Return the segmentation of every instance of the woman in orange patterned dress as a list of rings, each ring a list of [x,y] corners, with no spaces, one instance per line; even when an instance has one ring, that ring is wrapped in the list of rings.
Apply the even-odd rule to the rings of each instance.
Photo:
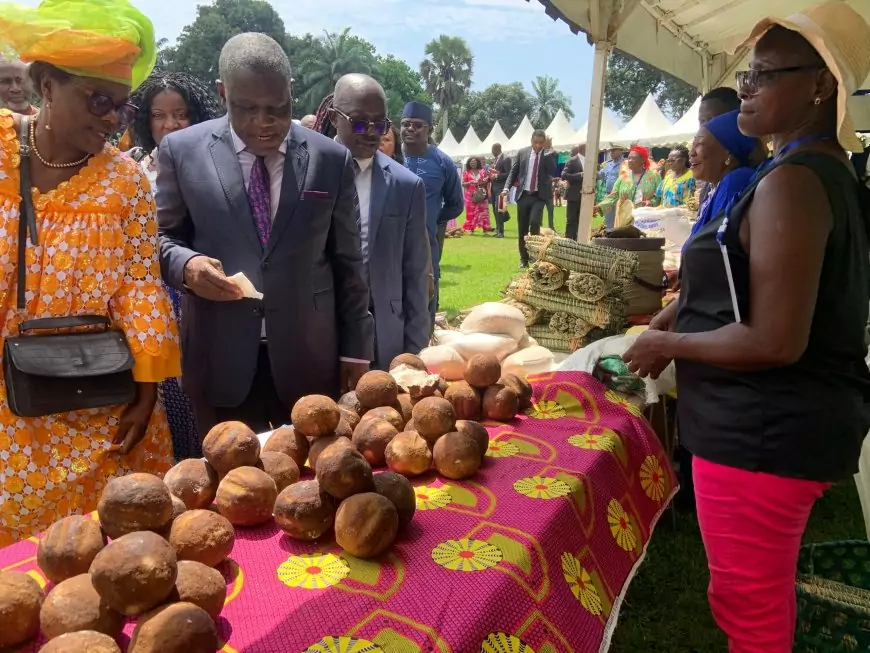
[[[16,263],[20,184],[18,130],[21,118],[3,110],[0,116],[0,340],[16,334],[22,320],[85,314],[103,314],[125,332],[135,359],[136,397],[132,404],[30,418],[17,417],[9,410],[4,383],[0,379],[0,547],[37,533],[62,516],[94,510],[104,485],[113,477],[135,471],[163,474],[172,464],[172,445],[165,414],[157,402],[157,382],[180,374],[177,330],[168,297],[161,286],[157,250],[157,227],[149,182],[137,165],[107,143],[107,137],[124,127],[136,112],[128,102],[129,92],[146,78],[154,64],[153,26],[125,0],[45,0],[38,10],[0,2],[0,47],[10,47],[31,64],[30,75],[43,100],[42,111],[29,131],[30,151],[29,166],[39,245],[27,244],[26,309],[17,310]]]

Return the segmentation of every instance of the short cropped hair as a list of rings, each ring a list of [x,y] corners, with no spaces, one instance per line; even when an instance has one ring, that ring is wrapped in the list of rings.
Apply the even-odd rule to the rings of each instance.
[[[542,138],[546,139],[547,137],[545,130],[539,129],[535,129],[537,130],[534,130],[532,135],[532,139],[541,138]]]
[[[249,32],[236,35],[229,39],[222,49],[219,60],[219,74],[222,81],[225,85],[235,72],[242,70],[246,70],[260,74],[268,73],[280,75],[290,84],[292,80],[292,68],[286,53],[278,42],[267,35],[260,33]]]

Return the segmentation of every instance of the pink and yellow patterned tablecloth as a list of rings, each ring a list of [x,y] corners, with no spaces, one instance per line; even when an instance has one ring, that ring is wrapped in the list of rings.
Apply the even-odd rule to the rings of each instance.
[[[431,476],[414,479],[419,511],[392,551],[378,561],[363,561],[344,554],[332,541],[306,545],[287,538],[274,525],[238,531],[232,559],[221,567],[228,580],[228,596],[219,627],[226,653],[588,653],[607,650],[627,585],[643,556],[655,523],[676,490],[675,477],[659,441],[639,412],[584,372],[561,372],[534,376],[535,404],[528,414],[511,424],[487,424],[492,444],[481,472],[472,481],[454,482]],[[27,571],[45,585],[37,566],[35,538],[0,551],[0,568]]]

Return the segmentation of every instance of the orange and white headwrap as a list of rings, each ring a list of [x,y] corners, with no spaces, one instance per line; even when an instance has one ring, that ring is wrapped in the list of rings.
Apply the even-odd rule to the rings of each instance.
[[[151,73],[155,64],[157,50],[153,23],[127,0],[44,0],[35,8],[9,2],[0,2],[0,53],[10,57],[16,57],[27,63],[38,61],[50,64],[73,75],[103,79],[137,88]]]

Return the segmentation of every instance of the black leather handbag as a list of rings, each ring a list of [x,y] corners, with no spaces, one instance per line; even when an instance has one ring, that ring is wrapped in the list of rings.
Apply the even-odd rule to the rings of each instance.
[[[3,370],[9,408],[14,414],[24,417],[35,417],[101,407],[128,404],[134,400],[137,391],[131,370],[135,362],[124,333],[112,327],[109,317],[98,315],[72,316],[29,320],[20,323],[18,336],[7,337],[4,344]],[[26,246],[29,231],[32,244],[38,245],[37,228],[29,176],[29,146],[28,139],[29,119],[25,117],[21,120],[20,153],[21,200],[19,222],[17,256],[17,308],[23,310],[26,304]],[[87,327],[88,331],[57,331]]]

